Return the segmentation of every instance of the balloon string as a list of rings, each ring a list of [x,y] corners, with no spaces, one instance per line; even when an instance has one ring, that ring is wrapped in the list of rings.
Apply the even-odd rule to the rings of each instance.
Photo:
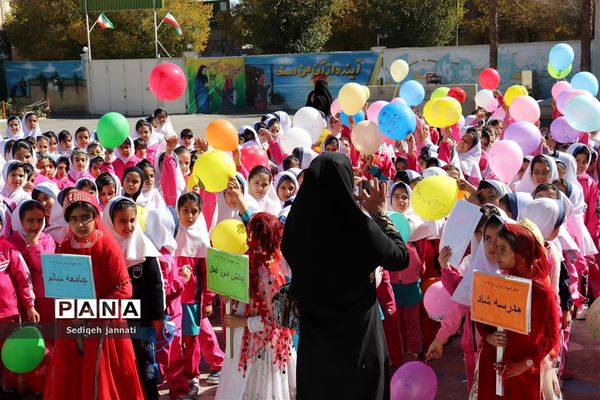
[[[400,82],[397,82],[397,84],[394,91],[394,96],[393,94],[392,98],[395,98],[400,84]]]

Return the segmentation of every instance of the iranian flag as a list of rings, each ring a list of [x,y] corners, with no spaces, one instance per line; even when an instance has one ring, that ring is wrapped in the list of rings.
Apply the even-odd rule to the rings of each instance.
[[[101,29],[114,29],[114,26],[112,22],[106,17],[104,13],[101,13],[98,18],[97,21],[97,22]]]
[[[176,28],[176,32],[179,36],[183,35],[183,30],[178,22],[173,15],[169,12],[168,12],[163,19],[163,21],[175,27]]]

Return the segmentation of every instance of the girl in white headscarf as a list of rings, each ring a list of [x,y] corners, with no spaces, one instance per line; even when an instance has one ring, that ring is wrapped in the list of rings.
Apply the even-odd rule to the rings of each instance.
[[[24,114],[22,118],[22,126],[24,137],[36,137],[42,134],[40,128],[37,116],[34,112],[30,111]]]
[[[278,197],[281,202],[282,207],[285,207],[287,203],[292,203],[298,191],[299,187],[298,182],[296,176],[293,172],[287,171],[283,171],[276,176],[274,180],[275,185],[275,189]]]
[[[260,165],[253,168],[250,172],[248,178],[248,191],[247,196],[245,196],[249,208],[253,213],[262,212],[267,212],[272,214],[278,216],[282,208],[280,200],[277,195],[273,182],[273,178],[269,169]]]
[[[5,182],[4,186],[0,192],[0,194],[11,201],[15,204],[19,203],[22,200],[26,200],[31,198],[29,193],[26,192],[23,188],[26,178],[24,164],[16,160],[11,160],[6,163],[2,171],[2,176]]]
[[[9,139],[16,140],[24,138],[24,134],[22,125],[20,120],[17,116],[13,115],[7,119],[7,125],[5,129],[6,138]]]
[[[475,128],[469,128],[462,135],[460,140],[456,147],[458,153],[458,157],[460,161],[460,168],[465,178],[474,184],[478,184],[482,177],[479,165],[482,153],[481,146],[481,142]]]
[[[538,185],[545,183],[552,183],[559,178],[555,160],[551,157],[547,155],[537,155],[530,162],[527,170],[524,174],[515,191],[522,192],[532,193]]]

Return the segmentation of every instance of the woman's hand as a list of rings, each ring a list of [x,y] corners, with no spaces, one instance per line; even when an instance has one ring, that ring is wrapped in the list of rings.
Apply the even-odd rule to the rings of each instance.
[[[368,193],[364,190],[362,191],[361,200],[362,205],[365,210],[373,217],[380,212],[385,212],[387,209],[387,184],[385,181],[381,181],[381,182],[376,179],[370,181],[370,193]]]
[[[39,323],[40,319],[40,315],[39,314],[36,310],[35,307],[31,307],[27,309],[27,314],[29,322],[36,324]]]
[[[186,283],[190,280],[192,271],[192,268],[188,265],[187,264],[182,266],[180,271],[180,275],[185,283]]]
[[[427,361],[440,359],[443,355],[444,351],[444,344],[440,339],[436,338],[435,339],[430,345],[425,356],[425,358]]]
[[[488,343],[495,347],[506,347],[507,343],[507,334],[504,332],[495,331],[497,332],[495,332],[487,335],[486,340]]]
[[[247,319],[248,318],[235,315],[225,315],[223,319],[223,326],[230,328],[242,327],[246,327],[247,325]]]
[[[452,251],[450,247],[448,246],[444,246],[440,251],[438,258],[438,261],[442,270],[447,268],[448,266],[448,261],[451,257],[452,255]]]

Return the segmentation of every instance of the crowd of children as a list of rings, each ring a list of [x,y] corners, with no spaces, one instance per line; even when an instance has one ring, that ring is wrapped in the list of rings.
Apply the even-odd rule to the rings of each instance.
[[[216,194],[186,185],[197,157],[210,148],[200,133],[186,128],[177,136],[165,109],[157,109],[152,117],[138,120],[130,136],[115,149],[105,149],[92,130],[82,127],[73,132],[42,132],[34,114],[8,118],[5,138],[0,144],[0,224],[0,274],[4,294],[0,303],[0,316],[4,321],[53,322],[54,302],[45,296],[41,257],[43,253],[91,255],[97,298],[140,298],[144,338],[56,338],[53,345],[44,398],[158,399],[158,390],[168,387],[171,399],[194,399],[199,394],[201,357],[211,367],[206,383],[219,385],[215,398],[295,398],[296,357],[291,330],[277,326],[270,306],[274,293],[293,276],[280,251],[283,224],[303,181],[303,172],[321,152],[339,152],[351,159],[356,188],[375,178],[389,181],[389,210],[404,214],[412,229],[407,244],[410,262],[404,271],[383,271],[377,287],[392,372],[408,360],[442,358],[444,343],[461,329],[468,390],[483,399],[493,398],[495,370],[505,373],[507,395],[526,386],[531,399],[558,390],[551,385],[540,385],[540,373],[551,382],[573,378],[567,359],[571,318],[585,319],[588,304],[600,295],[599,217],[597,152],[600,135],[585,132],[577,143],[557,143],[548,132],[537,154],[513,161],[523,165],[513,182],[503,183],[495,178],[486,154],[512,120],[498,93],[501,116],[477,110],[460,129],[459,140],[450,129],[435,129],[418,114],[416,131],[401,142],[383,143],[376,154],[362,154],[351,144],[352,118],[344,125],[337,114],[324,110],[324,135],[310,148],[297,148],[287,155],[278,141],[290,126],[290,116],[281,111],[265,115],[254,125],[238,128],[240,148],[254,146],[267,153],[270,163],[251,167],[240,162],[239,150],[232,153],[238,170],[224,191]],[[532,334],[502,333],[470,320],[470,293],[473,269],[495,272],[500,270],[533,280]],[[434,174],[453,177],[464,198],[480,207],[482,216],[461,265],[449,265],[452,249],[438,246],[446,221],[425,221],[411,207],[412,190],[419,181]],[[242,221],[248,229],[251,304],[217,297],[207,289],[206,258],[210,231],[221,221],[232,218]],[[441,324],[430,319],[422,304],[424,290],[439,279],[452,297],[452,305]],[[209,319],[217,303],[232,302],[232,314],[222,316],[223,326],[232,328],[234,359],[226,359]],[[3,375],[3,392],[17,396],[20,377],[5,369]],[[496,365],[494,354],[496,346],[506,347],[505,362]]]

